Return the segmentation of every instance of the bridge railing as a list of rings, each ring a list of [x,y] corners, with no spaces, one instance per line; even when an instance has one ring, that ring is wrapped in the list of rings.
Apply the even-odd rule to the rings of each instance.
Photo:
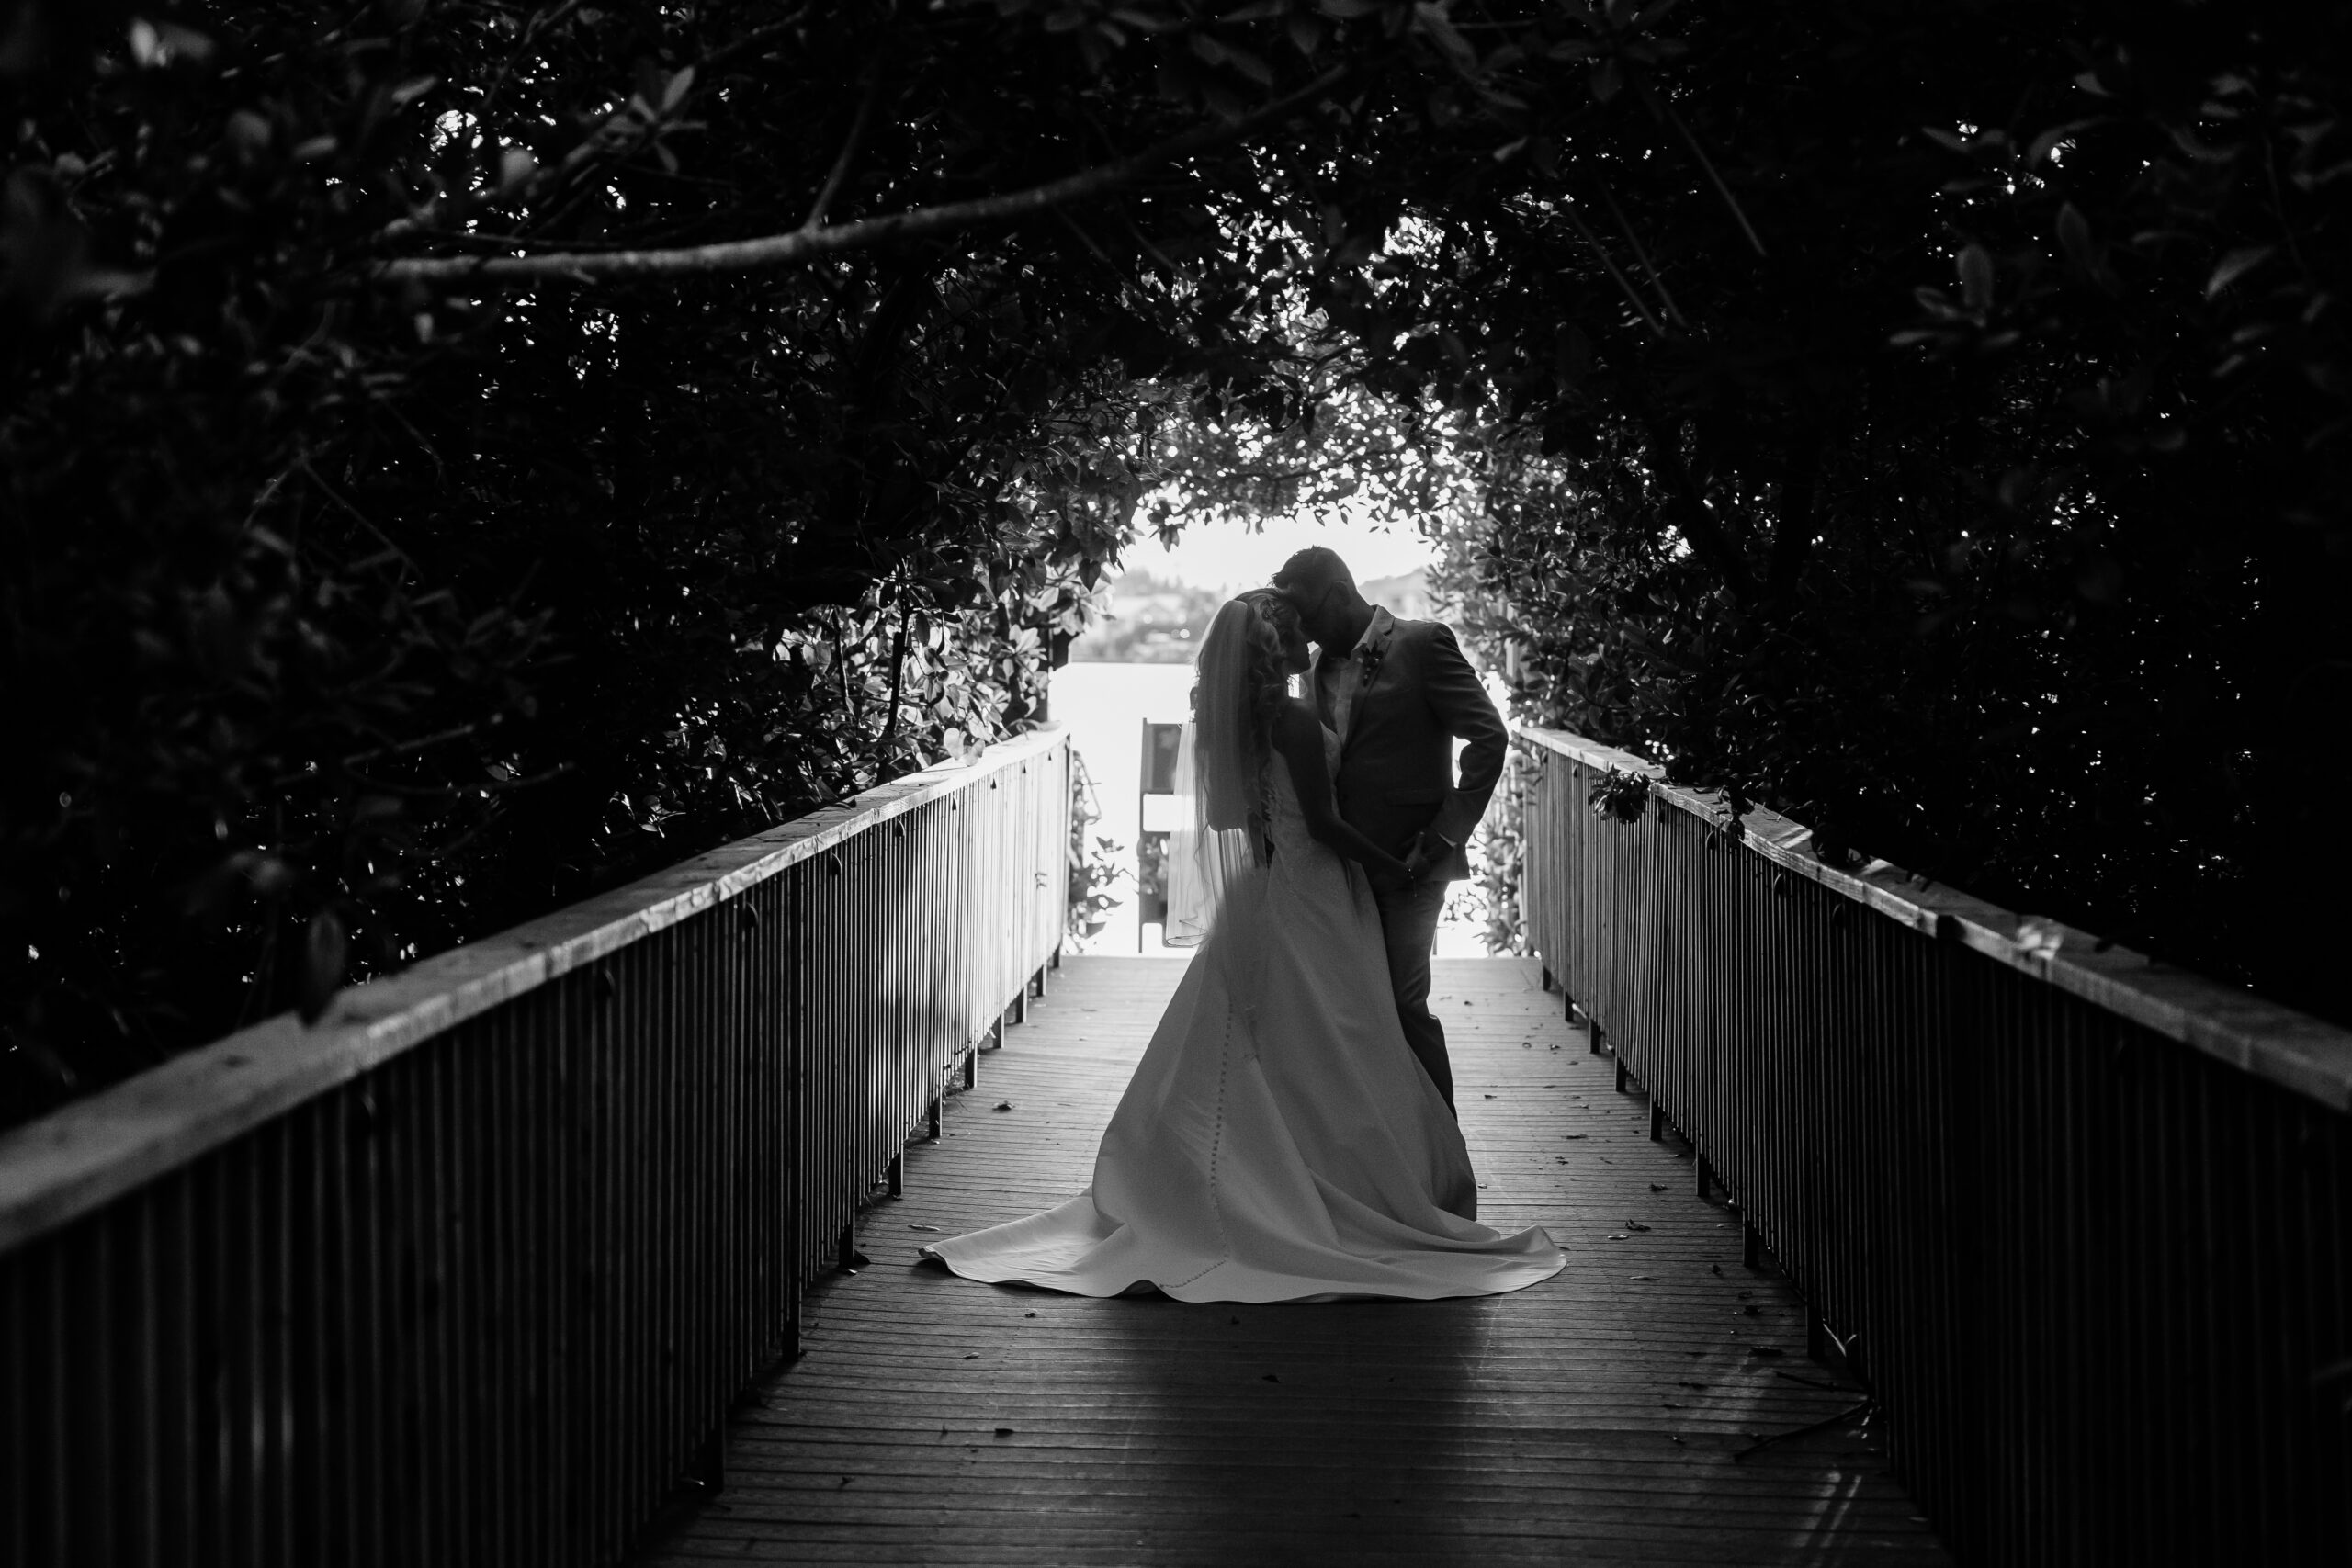
[[[1931,885],[1881,862],[1848,871],[1822,863],[1798,824],[1756,810],[1736,836],[1715,797],[1656,783],[1657,769],[1577,736],[1531,729],[1521,902],[1531,945],[1652,1101],[1654,1136],[1669,1122],[1737,1208],[1754,1247],[1768,1247],[1872,1388],[1894,1460],[1963,1561],[1982,1563],[2352,1562],[2352,1471],[2346,1461],[2352,1359],[2352,1034],[2245,993]],[[1611,766],[1654,780],[1637,823],[1595,815],[1588,796]]]
[[[11,1564],[580,1564],[612,1562],[713,1452],[731,1400],[794,1343],[803,1283],[848,1247],[859,1202],[897,1176],[907,1138],[934,1125],[944,1090],[1050,964],[1063,927],[1069,790],[1067,739],[1046,730],[990,749],[970,766],[915,776],[344,995],[316,1028],[275,1019],[0,1137],[0,1561]]]

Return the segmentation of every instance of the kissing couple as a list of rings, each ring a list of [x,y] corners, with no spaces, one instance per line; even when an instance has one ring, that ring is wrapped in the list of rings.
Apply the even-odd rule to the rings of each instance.
[[[1199,648],[1191,750],[1198,817],[1193,868],[1206,890],[1207,931],[1102,1136],[1090,1190],[1046,1212],[923,1248],[962,1276],[1102,1297],[1155,1289],[1184,1302],[1251,1302],[1453,1297],[1516,1291],[1559,1271],[1563,1255],[1540,1227],[1507,1235],[1476,1223],[1476,1184],[1454,1112],[1443,1030],[1428,1010],[1431,947],[1449,881],[1469,874],[1463,846],[1497,784],[1506,755],[1506,728],[1445,625],[1400,619],[1364,600],[1341,558],[1319,546],[1293,556],[1268,586],[1222,605]],[[1458,784],[1451,757],[1454,738],[1466,741]],[[1289,695],[1291,676],[1305,675],[1306,697]]]

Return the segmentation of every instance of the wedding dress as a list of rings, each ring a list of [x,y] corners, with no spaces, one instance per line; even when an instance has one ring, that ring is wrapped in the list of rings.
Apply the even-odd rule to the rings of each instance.
[[[1102,1139],[1091,1189],[1046,1213],[924,1247],[962,1276],[1102,1297],[1154,1287],[1182,1301],[1264,1302],[1367,1297],[1429,1299],[1512,1292],[1561,1269],[1563,1255],[1540,1227],[1505,1235],[1476,1223],[1476,1184],[1458,1125],[1407,1045],[1394,1010],[1376,908],[1363,871],[1310,836],[1283,761],[1270,768],[1272,863],[1246,874],[1225,895],[1216,924],[1188,968]],[[1325,730],[1328,766],[1338,739]]]

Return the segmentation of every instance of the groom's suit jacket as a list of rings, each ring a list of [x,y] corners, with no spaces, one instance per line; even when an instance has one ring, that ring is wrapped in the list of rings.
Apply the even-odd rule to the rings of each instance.
[[[1448,627],[1440,622],[1396,620],[1382,610],[1337,680],[1355,682],[1341,735],[1341,752],[1334,784],[1339,815],[1378,845],[1401,858],[1417,832],[1432,829],[1458,846],[1432,865],[1436,875],[1451,880],[1469,877],[1464,846],[1499,780],[1507,753],[1507,729]],[[1452,739],[1465,740],[1458,783],[1453,774]],[[1320,679],[1324,665],[1320,655],[1309,680]]]

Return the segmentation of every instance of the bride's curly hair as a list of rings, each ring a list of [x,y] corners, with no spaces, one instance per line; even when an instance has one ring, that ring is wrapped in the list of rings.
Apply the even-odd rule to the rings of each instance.
[[[1299,623],[1295,609],[1277,592],[1261,588],[1238,596],[1218,611],[1201,647],[1195,700],[1201,795],[1209,826],[1219,829],[1239,828],[1250,815],[1264,817],[1265,766],[1271,756],[1271,732],[1287,697],[1286,637]]]
[[[1300,624],[1297,611],[1288,599],[1272,589],[1257,589],[1237,596],[1257,613],[1249,631],[1249,681],[1252,719],[1262,754],[1270,746],[1271,733],[1289,695],[1285,646],[1288,637]]]

